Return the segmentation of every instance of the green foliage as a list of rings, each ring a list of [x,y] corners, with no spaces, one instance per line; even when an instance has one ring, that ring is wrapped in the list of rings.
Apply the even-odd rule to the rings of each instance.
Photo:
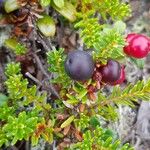
[[[5,82],[6,84],[9,95],[10,98],[14,100],[18,100],[24,97],[24,95],[25,95],[28,83],[27,79],[23,79],[23,77],[20,73],[19,75],[14,75],[9,77],[9,79]]]
[[[48,60],[48,64],[51,66],[47,69],[51,72],[54,73],[55,77],[56,76],[53,80],[52,82],[54,83],[58,83],[63,85],[63,87],[66,87],[70,85],[71,81],[69,77],[67,75],[64,69],[64,62],[65,60],[64,49],[62,49],[56,50],[56,49],[52,51],[47,53]]]
[[[27,79],[24,79],[22,74],[20,72],[20,67],[19,63],[15,63],[13,62],[9,64],[8,63],[6,70],[6,74],[8,77],[7,81],[5,83],[7,87],[8,95],[9,93],[9,98],[13,100],[14,101],[18,100],[18,103],[22,98],[24,106],[25,105],[27,105],[33,102],[37,103],[37,107],[41,108],[39,103],[40,103],[44,102],[46,98],[46,94],[45,93],[42,95],[39,93],[37,93],[37,89],[36,86],[31,86],[33,87],[28,88],[28,83]]]
[[[94,48],[94,58],[98,61],[102,60],[100,61],[104,62],[108,58],[112,58],[116,59],[124,57],[124,55],[122,51],[122,49],[125,44],[124,38],[122,34],[123,33],[125,29],[125,24],[124,26],[123,22],[119,21],[118,20],[122,19],[130,14],[130,10],[128,5],[119,2],[119,0],[111,1],[112,0],[107,0],[101,1],[95,0],[92,2],[88,0],[86,0],[81,2],[82,8],[81,6],[81,10],[78,13],[78,17],[79,21],[75,24],[75,27],[80,29],[80,35],[84,42],[88,48]],[[105,20],[108,20],[107,16],[115,22],[113,26],[108,26],[105,22]],[[103,19],[104,19],[103,24],[100,23],[99,18],[99,14],[95,15],[96,11],[98,14],[98,11]]]
[[[80,104],[78,103],[86,104],[87,100],[88,100],[87,95],[88,92],[87,87],[91,82],[91,80],[89,80],[89,83],[88,81],[87,85],[80,84],[79,82],[74,83],[73,88],[72,86],[72,91],[74,91],[73,94],[68,93],[66,94],[67,98],[67,101],[65,101],[69,104],[74,105]]]
[[[11,139],[7,138],[7,137],[5,133],[2,129],[1,127],[0,130],[0,147],[1,147],[5,144],[7,146],[9,146],[9,140]]]
[[[101,2],[99,2],[96,0],[95,1],[95,3],[94,4],[97,9],[101,15],[105,20],[109,18],[106,17],[109,16],[114,20],[119,19],[119,20],[130,15],[130,10],[129,5],[125,4],[126,3],[121,3],[120,0],[104,0]],[[98,2],[96,3],[96,1]]]
[[[63,16],[69,20],[71,22],[75,21],[76,19],[76,10],[72,3],[68,1],[62,0],[51,0],[53,1],[49,0],[40,0],[40,3],[42,7],[51,6]]]
[[[91,12],[89,13],[93,12],[96,13],[94,12],[99,12],[103,19],[108,20],[111,16],[111,19],[116,20],[120,20],[121,18],[121,20],[125,17],[129,16],[131,11],[130,12],[130,8],[129,5],[126,4],[122,2],[120,2],[120,0],[105,0],[101,1],[97,0],[90,1],[92,0],[82,0],[84,1],[79,1],[80,5],[82,6],[81,10],[82,14],[84,11],[84,13]],[[87,15],[85,14],[81,15],[84,17],[84,15]]]
[[[40,2],[41,6],[45,7],[49,5],[51,1],[52,0],[40,0]]]
[[[144,85],[144,81],[138,81],[135,85],[129,84],[126,88],[122,90],[119,85],[114,87],[111,95],[107,97],[104,97],[103,95],[103,99],[100,100],[100,105],[101,105],[100,107],[107,105],[111,105],[113,103],[117,105],[127,105],[132,107],[134,106],[134,102],[137,102],[138,100],[139,99],[146,100],[146,101],[150,99],[150,80],[148,80]]]
[[[28,140],[34,133],[39,122],[42,121],[42,116],[39,116],[40,111],[42,111],[44,115],[43,116],[45,115],[47,111],[51,109],[50,105],[45,103],[46,95],[44,94],[37,93],[37,89],[36,86],[28,87],[28,83],[27,79],[23,79],[23,77],[21,73],[20,72],[20,65],[17,63],[11,62],[13,63],[8,64],[6,68],[5,74],[6,74],[8,78],[6,82],[5,82],[7,87],[8,97],[3,95],[3,100],[4,98],[6,99],[7,97],[7,100],[0,108],[1,113],[0,116],[0,121],[4,122],[0,125],[0,146],[4,145],[4,143],[7,147],[9,145],[13,145],[19,140],[24,140],[22,139]],[[28,110],[25,111],[25,106],[31,104],[35,107],[32,107]]]
[[[5,73],[7,76],[11,76],[15,75],[20,74],[21,70],[20,65],[21,64],[17,63],[12,62],[12,63],[7,64],[7,68],[5,72]]]
[[[80,22],[75,25],[75,27],[79,27],[83,29],[80,33],[81,37],[86,45],[89,47],[94,48],[95,50],[93,53],[95,59],[99,61],[100,60],[102,61],[107,59],[108,58],[113,58],[113,59],[125,57],[122,50],[125,44],[124,38],[122,34],[123,30],[122,26],[116,27],[115,25],[119,24],[116,22],[113,27],[101,25],[99,25],[97,18],[91,18],[86,20],[81,20]],[[120,24],[124,25],[123,23]],[[121,29],[121,33],[120,31]]]
[[[0,106],[1,106],[5,105],[8,101],[8,97],[5,95],[1,93],[0,94]]]
[[[84,140],[81,142],[75,143],[77,144],[72,145],[70,149],[75,150],[80,150],[78,149],[87,150],[91,150],[95,149],[104,150],[132,150],[134,149],[128,146],[130,145],[126,144],[122,146],[121,145],[119,140],[115,140],[114,137],[113,133],[108,129],[104,129],[100,127],[95,127],[97,128],[93,131],[87,130],[83,135]]]
[[[125,44],[124,37],[117,31],[118,29],[116,31],[116,28],[108,29],[110,28],[106,28],[101,32],[100,33],[101,37],[100,37],[98,42],[94,44],[93,45],[95,49],[94,58],[95,56],[96,60],[101,59],[105,59],[110,58],[115,59],[124,57],[123,51],[122,51]]]
[[[101,36],[100,32],[103,28],[103,26],[101,26],[98,22],[98,18],[86,18],[75,24],[75,28],[79,28],[83,30],[80,31],[80,35],[84,42],[88,47],[93,47],[93,43],[94,44],[99,42],[99,37]]]
[[[61,128],[64,128],[71,124],[71,123],[74,119],[74,115],[70,116],[67,120],[64,120],[66,121],[61,124]]]
[[[150,80],[148,80],[145,84],[144,81],[139,81],[134,85],[130,84],[125,88],[123,89],[119,86],[115,86],[113,89],[112,93],[108,96],[101,92],[98,93],[98,98],[96,103],[90,106],[91,111],[95,112],[98,115],[102,117],[107,120],[115,121],[118,117],[117,112],[117,107],[115,106],[121,105],[125,105],[129,106],[134,107],[136,102],[140,99],[147,101],[150,99]]]
[[[37,145],[40,137],[50,144],[53,143],[53,139],[58,139],[58,143],[64,139],[62,138],[71,138],[78,143],[72,143],[72,146],[68,149],[87,150],[97,149],[102,150],[132,150],[128,144],[121,145],[121,141],[117,140],[117,137],[111,130],[102,128],[100,123],[101,119],[108,121],[115,121],[118,117],[116,109],[118,105],[127,105],[133,107],[135,102],[139,99],[148,100],[150,99],[150,80],[146,83],[140,81],[135,85],[129,85],[123,89],[118,86],[114,86],[112,93],[109,95],[104,94],[102,90],[96,91],[97,89],[92,91],[88,90],[91,85],[95,88],[97,83],[91,79],[88,81],[80,82],[72,81],[67,75],[64,68],[64,64],[66,56],[63,48],[59,48],[58,50],[54,49],[47,53],[48,63],[50,65],[48,69],[52,76],[51,83],[56,86],[56,91],[60,94],[60,99],[51,98],[52,107],[47,101],[47,96],[45,92],[41,93],[35,85],[30,85],[27,79],[25,79],[21,73],[20,64],[12,62],[7,65],[5,73],[7,77],[5,84],[6,85],[7,95],[0,94],[0,148],[3,144],[7,146],[13,145],[19,140],[31,140],[32,145]],[[52,6],[57,11],[71,22],[76,20],[75,27],[79,29],[80,36],[87,47],[93,49],[93,57],[96,62],[105,63],[108,58],[115,59],[119,59],[125,57],[122,51],[125,44],[124,36],[123,36],[126,26],[122,19],[126,17],[130,14],[129,6],[117,0],[105,0],[101,1],[97,0],[70,1],[60,0],[40,0],[39,2],[42,7]],[[55,24],[51,17],[46,16],[43,18],[37,19],[37,25],[41,32],[46,36],[54,36],[55,32]],[[12,50],[17,55],[25,54],[27,51],[26,47],[15,39],[11,38],[5,41],[5,45]],[[92,100],[91,93],[94,98]],[[18,5],[15,9],[18,9]],[[43,14],[39,14],[41,17]]]
[[[42,34],[47,37],[50,37],[55,35],[56,29],[54,20],[48,15],[43,15],[41,19],[40,17],[37,21],[37,25]]]
[[[107,106],[102,106],[104,107],[99,106],[98,111],[97,113],[106,120],[111,121],[116,121],[118,118],[117,107],[114,106],[116,105],[109,105]]]
[[[27,50],[24,44],[19,43],[17,40],[18,39],[12,38],[8,38],[10,39],[5,40],[5,46],[9,48],[17,55],[22,55],[26,53],[27,51]]]
[[[22,140],[23,139],[28,140],[31,135],[34,131],[36,127],[37,121],[39,120],[37,116],[38,115],[38,111],[34,110],[30,112],[26,113],[25,111],[20,112],[19,115],[16,114],[15,109],[14,107],[10,107],[6,105],[0,108],[1,113],[0,116],[0,121],[2,121],[4,122],[0,129],[0,146],[2,146],[4,144],[8,146],[9,144],[14,145],[18,140]]]
[[[7,121],[9,116],[16,114],[15,113],[15,108],[13,107],[9,107],[6,105],[7,106],[0,107],[0,112],[1,112],[0,116],[0,120],[5,121]]]
[[[54,3],[57,7],[62,8],[64,5],[64,0],[53,0]]]
[[[20,5],[19,4],[16,0],[6,0],[4,4],[5,11],[8,13],[12,12],[20,8],[22,6]]]
[[[38,119],[38,117],[37,116],[31,117],[29,117],[29,114],[28,116],[24,110],[23,112],[21,112],[18,116],[18,117],[14,118],[16,117],[9,116],[8,119],[7,123],[4,125],[2,129],[4,133],[5,133],[7,137],[12,139],[11,144],[13,145],[19,140],[25,139],[28,140],[31,133],[33,133],[35,129]]]
[[[60,0],[58,1],[61,1],[61,6],[59,2],[59,6],[58,7],[58,3],[57,1],[57,5],[56,2],[57,0],[55,0],[54,4],[52,5],[54,9],[55,9],[63,16],[71,22],[75,21],[76,19],[76,10],[74,6],[72,5],[73,4],[67,1],[64,1],[64,4],[62,1],[64,0]]]
[[[90,117],[82,113],[81,112],[79,119],[75,119],[74,121],[76,126],[79,130],[83,130],[88,127],[89,127]]]

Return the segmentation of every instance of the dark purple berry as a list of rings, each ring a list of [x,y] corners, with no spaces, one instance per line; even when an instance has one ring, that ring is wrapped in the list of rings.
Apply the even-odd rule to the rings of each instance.
[[[69,53],[65,61],[65,70],[68,75],[71,78],[75,80],[79,80],[80,81],[90,79],[92,77],[94,70],[94,63],[92,58],[91,55],[84,51],[78,51],[80,50],[76,51],[78,50],[74,51],[73,51]]]
[[[102,75],[102,81],[106,83],[109,83],[117,81],[120,77],[121,71],[121,67],[119,63],[117,61],[113,60],[108,60],[107,64],[106,65],[99,68],[99,70]]]
[[[109,84],[113,85],[122,84],[124,82],[125,78],[125,71],[123,66],[122,65],[121,69],[120,78],[116,81]]]

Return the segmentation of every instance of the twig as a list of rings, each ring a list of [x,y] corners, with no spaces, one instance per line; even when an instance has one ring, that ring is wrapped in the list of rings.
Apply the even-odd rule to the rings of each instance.
[[[30,150],[30,142],[28,141],[27,140],[25,146],[26,150]]]
[[[53,150],[56,150],[56,141],[54,139],[53,144]]]
[[[26,72],[25,75],[31,79],[36,83],[41,86],[42,86],[42,83],[37,79],[28,72]]]
[[[39,37],[41,36],[37,34],[38,41],[40,41],[40,42],[43,46],[46,51],[49,51],[50,47],[46,44],[42,37]]]
[[[49,81],[51,78],[47,72],[45,70],[39,58],[36,53],[35,54],[37,47],[36,49],[36,44],[35,39],[38,38],[39,38],[41,43],[42,43],[44,48],[48,51],[51,47],[51,45],[48,45],[52,43],[47,44],[42,38],[42,37],[39,36],[37,32],[34,18],[32,16],[32,22],[35,26],[33,33],[33,40],[32,38],[33,44],[33,52],[34,50],[33,55],[36,61],[39,68],[43,74],[44,75],[48,78]],[[57,98],[61,98],[60,97],[58,93],[53,86],[49,83],[49,87],[52,94],[54,94]]]
[[[47,38],[41,37],[41,35],[36,31],[38,30],[36,26],[36,23],[34,17],[31,17],[32,21],[33,26],[34,24],[33,33],[33,40],[32,40],[34,45],[35,41],[36,38],[43,46],[46,51],[52,50],[52,46],[50,42],[50,41],[47,40]],[[34,50],[36,50],[35,47],[37,46],[33,45],[34,46]]]
[[[34,53],[33,54],[33,55],[37,63],[39,68],[42,72],[48,79],[49,81],[51,78],[45,70],[38,56]],[[54,94],[57,98],[61,98],[60,97],[58,93],[53,86],[49,83],[49,87],[53,95]]]
[[[33,55],[40,69],[44,75],[48,78],[50,78],[50,77],[46,71],[45,70],[38,56],[36,55],[38,54],[33,53]]]
[[[11,149],[13,150],[17,150],[19,149],[15,146],[11,146]]]

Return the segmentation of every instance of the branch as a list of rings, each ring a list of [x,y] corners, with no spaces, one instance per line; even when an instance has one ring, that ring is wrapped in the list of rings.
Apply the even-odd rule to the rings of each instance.
[[[131,84],[129,84],[126,88],[122,90],[119,86],[114,87],[112,94],[108,97],[104,96],[101,92],[99,97],[100,101],[101,102],[97,101],[99,102],[91,106],[91,108],[95,108],[99,107],[100,108],[104,106],[113,104],[113,103],[117,105],[120,104],[125,105],[134,106],[134,103],[132,102],[137,102],[139,98],[140,99],[147,101],[150,100],[150,80],[148,81],[144,84],[144,81],[138,81],[134,86]]]
[[[36,55],[38,54],[33,53],[33,55],[36,61],[39,68],[44,75],[50,80],[51,80],[51,78],[47,72],[45,70],[38,56]],[[58,93],[52,85],[53,84],[49,83],[49,87],[53,95],[54,94],[57,98],[61,98],[60,97]]]
[[[37,79],[28,72],[26,72],[25,75],[31,79],[36,83],[41,86],[42,86],[42,83]]]

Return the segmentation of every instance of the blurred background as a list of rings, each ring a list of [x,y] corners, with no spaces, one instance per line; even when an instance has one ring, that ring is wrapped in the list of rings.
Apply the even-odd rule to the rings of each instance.
[[[118,111],[120,115],[120,119],[117,124],[113,125],[110,125],[111,127],[114,126],[114,127],[117,131],[120,137],[124,143],[128,142],[135,146],[135,150],[150,150],[150,102],[144,102],[140,100],[139,99],[139,103],[135,106],[137,107],[132,109],[128,107],[120,107]],[[132,10],[132,16],[130,17],[126,20],[127,26],[127,33],[133,32],[145,34],[145,35],[150,36],[150,0],[125,0],[125,2],[130,3]],[[150,78],[150,56],[147,57],[147,58],[137,62],[138,66],[130,61],[128,62],[127,60],[126,73],[127,81],[130,82],[134,83],[138,81],[138,80],[145,79],[145,83],[148,78]]]

